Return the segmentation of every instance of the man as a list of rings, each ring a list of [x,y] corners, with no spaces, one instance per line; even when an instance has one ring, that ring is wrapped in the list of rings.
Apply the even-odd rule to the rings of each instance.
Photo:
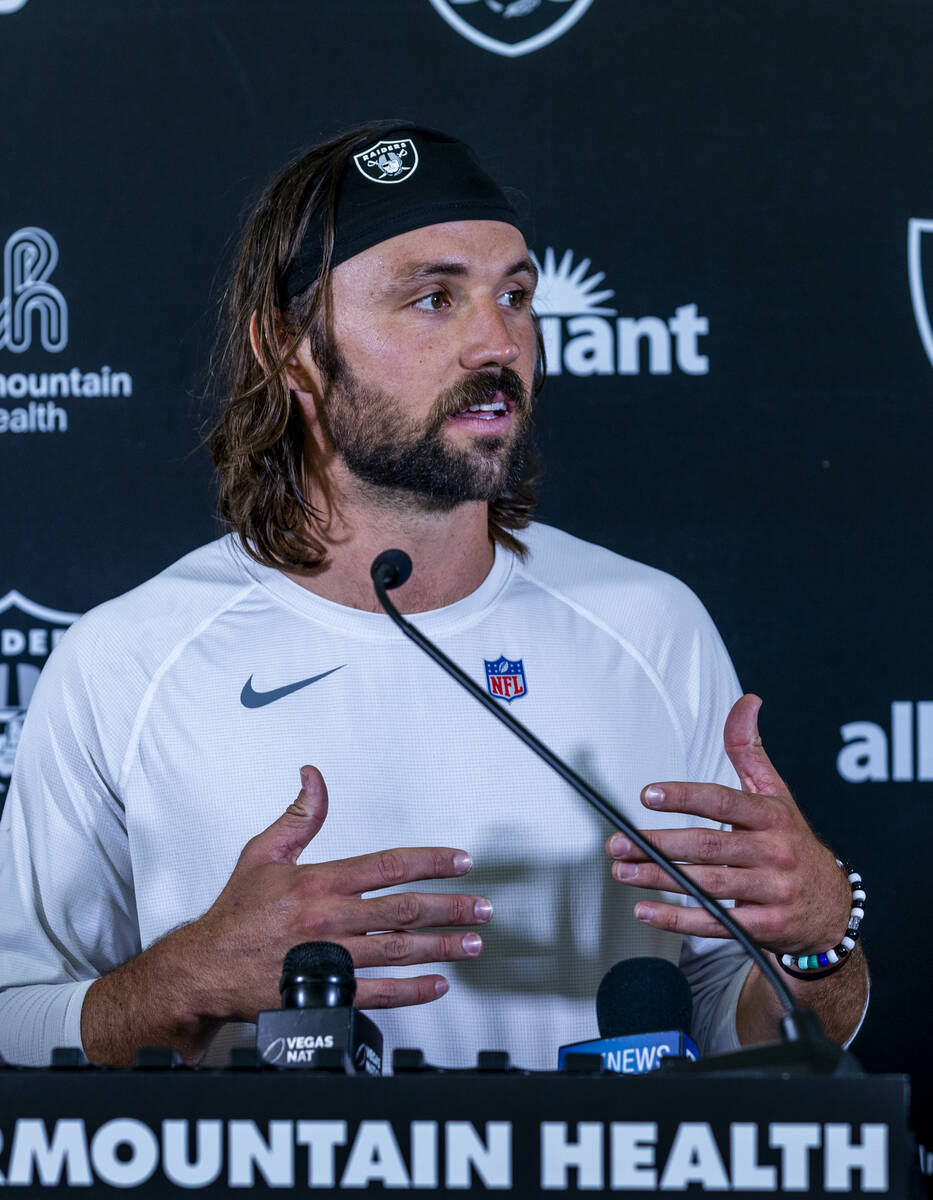
[[[345,943],[361,971],[358,1004],[378,1008],[388,1047],[414,1044],[440,1065],[467,1065],[480,1048],[506,1048],[523,1067],[553,1067],[557,1045],[595,1035],[594,994],[604,970],[628,954],[659,954],[680,961],[694,990],[696,1039],[709,1051],[775,1037],[778,1006],[757,972],[705,914],[679,902],[675,887],[406,641],[379,611],[368,572],[379,551],[400,546],[414,559],[413,577],[396,593],[399,606],[529,725],[639,823],[648,817],[653,839],[717,896],[735,898],[743,923],[775,953],[829,950],[846,930],[852,893],[831,852],[815,839],[760,746],[756,697],[742,697],[719,638],[695,597],[669,577],[529,521],[534,498],[528,478],[531,408],[543,376],[531,304],[536,278],[520,202],[502,192],[458,141],[414,127],[369,126],[316,149],[285,170],[260,201],[245,236],[230,295],[226,348],[227,404],[212,438],[223,514],[236,531],[78,622],[49,661],[30,708],[4,822],[0,1051],[12,1061],[44,1062],[52,1046],[79,1042],[98,1063],[130,1063],[138,1045],[173,1044],[188,1061],[220,1061],[261,1009],[277,1007],[280,963],[291,944],[321,938]],[[852,1035],[864,1008],[868,978],[857,948],[839,972],[791,983],[839,1041]],[[634,907],[619,883],[650,891]]]

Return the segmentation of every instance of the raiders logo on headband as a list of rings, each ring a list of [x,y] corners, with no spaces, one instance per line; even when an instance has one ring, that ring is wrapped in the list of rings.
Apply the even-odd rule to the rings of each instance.
[[[418,152],[412,140],[407,139],[383,140],[354,156],[354,162],[362,175],[373,182],[390,184],[402,182],[413,174],[419,163]]]

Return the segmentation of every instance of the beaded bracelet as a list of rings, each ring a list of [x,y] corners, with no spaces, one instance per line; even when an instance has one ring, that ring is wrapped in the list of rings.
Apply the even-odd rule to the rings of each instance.
[[[859,937],[860,924],[865,914],[866,893],[863,886],[861,875],[848,865],[837,859],[837,865],[845,872],[852,891],[853,905],[850,912],[846,933],[839,945],[822,953],[796,954],[784,954],[779,956],[780,965],[785,972],[795,978],[807,981],[814,981],[825,978],[844,966]]]

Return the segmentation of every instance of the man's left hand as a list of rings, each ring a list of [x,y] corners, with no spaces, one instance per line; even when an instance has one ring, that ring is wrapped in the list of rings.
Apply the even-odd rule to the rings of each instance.
[[[735,916],[755,939],[775,953],[820,952],[837,945],[846,931],[852,892],[831,851],[817,840],[763,748],[756,721],[762,700],[746,694],[732,707],[724,727],[724,745],[741,783],[742,791],[711,783],[663,782],[648,785],[641,793],[642,803],[650,810],[691,814],[732,826],[729,831],[712,828],[671,829],[644,831],[645,837],[677,863],[689,864],[683,870],[717,899],[735,899]],[[606,841],[615,880],[638,887],[684,893],[682,888],[620,832]],[[653,899],[635,905],[635,916],[651,926],[680,934],[713,937],[728,936],[722,926],[702,909],[669,904]]]

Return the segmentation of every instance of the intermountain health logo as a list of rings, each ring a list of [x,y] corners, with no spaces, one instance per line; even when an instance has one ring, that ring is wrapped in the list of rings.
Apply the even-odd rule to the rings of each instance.
[[[490,52],[509,57],[515,57],[535,51],[559,38],[575,24],[590,6],[593,0],[429,0],[432,6],[453,29],[474,44]]]
[[[908,223],[908,273],[910,292],[915,319],[920,337],[929,361],[933,366],[933,329],[931,325],[930,306],[927,300],[927,288],[924,278],[923,265],[924,247],[930,252],[933,266],[933,236],[924,237],[924,235],[933,235],[933,219],[912,218]]]
[[[688,375],[706,375],[709,371],[709,357],[700,351],[700,339],[709,333],[709,320],[700,314],[696,303],[679,304],[670,318],[617,316],[617,310],[603,304],[614,297],[614,290],[600,287],[606,277],[602,271],[589,274],[591,262],[587,257],[574,264],[574,252],[568,249],[558,262],[554,248],[547,247],[542,261],[531,253],[540,274],[533,307],[540,319],[549,375],[570,374],[578,376],[603,375],[638,375],[644,368],[651,375],[670,375],[675,368]]]
[[[59,261],[59,248],[53,236],[40,227],[23,227],[7,238],[3,254],[2,298],[0,302],[0,349],[19,356],[41,348],[42,354],[58,355],[68,346],[69,314],[65,295],[49,280]],[[103,365],[97,372],[80,369],[0,372],[0,434],[66,432],[68,427],[68,410],[54,401],[71,397],[115,397],[132,395],[132,376]],[[9,400],[25,402],[20,406],[6,407]]]
[[[35,603],[13,590],[0,600],[0,809],[6,794],[26,712],[42,667],[50,653],[79,614],[57,611]]]

